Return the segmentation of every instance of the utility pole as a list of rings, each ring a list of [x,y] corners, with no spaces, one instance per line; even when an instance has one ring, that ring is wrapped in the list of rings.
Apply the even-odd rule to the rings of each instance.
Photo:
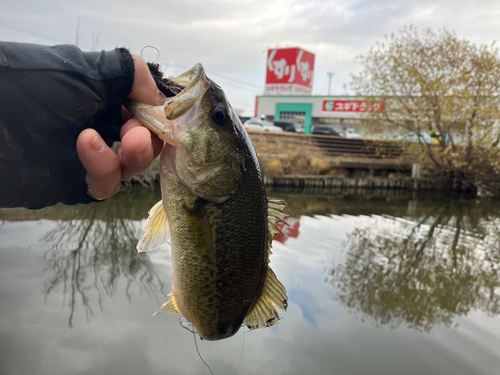
[[[331,72],[327,72],[328,77],[329,75],[328,91],[328,95],[331,95],[330,91],[331,83],[331,79],[334,75],[336,73]]]

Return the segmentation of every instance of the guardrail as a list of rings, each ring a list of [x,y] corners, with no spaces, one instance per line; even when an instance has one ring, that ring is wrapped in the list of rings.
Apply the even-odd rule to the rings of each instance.
[[[351,139],[333,136],[309,135],[313,143],[322,150],[329,156],[354,156],[376,158],[398,158],[403,154],[403,150],[399,144],[395,142],[381,141],[361,139]]]
[[[276,133],[261,131],[248,130],[249,135],[258,153],[265,154],[282,154],[287,151],[294,151],[318,153],[328,156],[361,157],[362,158],[387,159],[396,159],[401,157],[403,150],[400,145],[396,142],[360,139],[350,139],[342,137],[321,135],[313,135],[297,134],[289,132]]]

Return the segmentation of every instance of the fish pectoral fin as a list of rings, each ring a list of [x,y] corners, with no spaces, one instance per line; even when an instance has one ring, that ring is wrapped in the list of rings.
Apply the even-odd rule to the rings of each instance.
[[[169,234],[169,224],[167,215],[162,203],[162,199],[158,203],[153,206],[149,212],[149,219],[142,236],[137,245],[138,252],[147,252],[167,242],[170,237]]]
[[[278,222],[282,222],[288,225],[283,219],[288,215],[282,209],[287,205],[283,199],[275,198],[268,198],[268,235],[267,239],[268,257],[268,263],[269,261],[269,257],[272,253],[271,250],[272,242],[274,238],[278,233],[282,234],[280,230],[277,225]]]
[[[268,267],[266,278],[261,297],[257,302],[255,306],[245,318],[244,324],[251,330],[261,328],[268,327],[279,322],[279,316],[275,307],[285,311],[288,305],[288,300],[285,289],[274,273],[271,268]]]
[[[176,314],[180,314],[176,305],[176,303],[172,295],[170,295],[170,296],[164,303],[161,308],[156,311],[153,315],[154,316],[159,315]]]

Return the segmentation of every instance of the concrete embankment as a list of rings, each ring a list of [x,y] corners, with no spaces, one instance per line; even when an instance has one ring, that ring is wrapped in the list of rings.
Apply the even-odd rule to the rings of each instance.
[[[266,132],[249,131],[252,142],[258,155],[263,172],[266,185],[278,187],[313,187],[326,190],[333,188],[342,189],[352,188],[361,189],[386,189],[421,190],[442,189],[446,186],[433,180],[416,179],[411,177],[413,161],[404,155],[400,145],[395,142],[376,141],[327,136],[305,135],[290,133],[280,133],[274,134]]]
[[[359,189],[367,189],[420,190],[439,190],[447,188],[442,184],[438,184],[432,180],[414,179],[410,177],[380,177],[358,178],[353,178],[341,176],[305,175],[272,177],[264,176],[265,185],[276,187],[296,187],[300,188],[309,187],[314,187],[317,191],[328,190],[333,188],[340,189],[348,189],[352,188]]]
[[[344,188],[410,190],[439,190],[449,188],[442,183],[436,181],[412,178],[412,169],[413,161],[403,154],[403,151],[397,142],[376,141],[327,136],[309,135],[290,133],[275,133],[256,131],[248,131],[260,162],[266,185],[281,187],[297,187],[314,186],[321,189],[336,188]],[[132,180],[132,184],[140,184],[146,186],[151,186],[159,180],[159,167],[157,159],[146,172]]]

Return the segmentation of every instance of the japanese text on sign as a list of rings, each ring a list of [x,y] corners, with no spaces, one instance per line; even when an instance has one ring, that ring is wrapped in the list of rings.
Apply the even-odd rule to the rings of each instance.
[[[314,54],[298,48],[286,48],[282,49],[272,49],[268,51],[266,78],[266,94],[278,94],[282,93],[291,94],[310,94],[312,90],[312,82],[314,67]]]
[[[272,84],[270,85],[266,85],[266,91],[265,91],[267,95],[272,95],[273,93],[284,94],[295,94],[310,95],[312,91],[311,88],[293,84]]]

